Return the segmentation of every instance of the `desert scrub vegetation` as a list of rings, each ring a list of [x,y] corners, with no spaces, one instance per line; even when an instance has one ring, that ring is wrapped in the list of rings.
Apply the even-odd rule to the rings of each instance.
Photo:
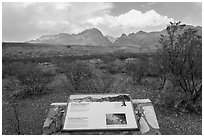
[[[121,73],[124,68],[124,66],[122,65],[124,65],[123,61],[119,60],[120,59],[115,59],[114,61],[106,63],[105,67],[103,68],[106,69],[110,74],[114,74]]]
[[[142,79],[145,75],[146,72],[147,62],[144,61],[140,59],[134,59],[136,60],[126,62],[125,69],[127,74],[131,76],[132,76],[134,82],[140,83]]]
[[[38,68],[37,69],[36,63],[33,63],[25,64],[21,62],[12,62],[14,63],[7,64],[7,65],[3,70],[4,76],[5,78],[9,77],[10,79],[9,83],[5,86],[7,93],[3,92],[3,101],[11,107],[7,108],[10,109],[12,113],[13,117],[7,120],[11,121],[15,131],[18,135],[23,134],[22,131],[21,126],[21,122],[19,117],[20,113],[18,109],[19,107],[19,103],[22,99],[34,97],[32,96],[40,96],[44,94],[50,93],[51,90],[47,87],[47,85],[51,80],[53,76],[54,75],[48,72],[44,72]]]
[[[198,35],[196,30],[191,28],[184,29],[185,25],[179,22],[177,23],[172,23],[166,28],[167,34],[166,36],[162,35],[160,41],[160,42],[162,46],[158,51],[159,66],[161,71],[164,75],[168,74],[169,75],[165,78],[171,81],[174,87],[179,87],[178,91],[182,92],[184,96],[180,98],[180,102],[179,100],[174,106],[181,106],[178,108],[186,109],[190,108],[194,108],[194,111],[196,111],[196,106],[197,102],[201,102],[202,96],[202,83],[201,85],[202,77],[202,37]],[[171,103],[175,103],[174,101]]]
[[[95,77],[87,81],[84,81],[81,85],[81,92],[84,93],[110,93],[112,92],[113,84],[115,81],[116,80],[112,77],[108,75],[106,75],[99,77],[100,76],[95,76]]]
[[[71,85],[71,87],[69,86],[66,87],[73,93],[81,92],[80,91],[80,87],[82,82],[89,80],[94,76],[92,75],[94,75],[89,67],[85,62],[78,60],[71,62],[59,62],[58,65],[58,73],[62,73],[65,74]]]
[[[95,74],[98,72],[94,73],[94,71],[95,67],[91,66],[89,60],[87,63],[87,60],[80,60],[76,59],[76,60],[70,62],[65,60],[57,63],[58,68],[57,72],[59,73],[63,73],[66,77],[68,80],[70,84],[67,84],[67,86],[64,86],[72,93],[109,93],[111,87],[114,82],[114,79],[108,74]]]
[[[38,68],[37,68],[35,63],[31,64],[33,63],[26,64],[19,62],[15,62],[11,64],[8,64],[6,68],[3,68],[3,71],[4,75],[11,76],[15,77],[16,79],[15,83],[12,84],[14,85],[18,84],[18,87],[16,87],[16,92],[12,95],[15,96],[18,98],[25,98],[34,95],[41,95],[47,93],[49,89],[48,89],[46,85],[50,82],[53,76],[54,75],[48,72],[44,72]],[[9,85],[8,89],[10,87]],[[13,89],[11,90],[15,90],[15,89]]]

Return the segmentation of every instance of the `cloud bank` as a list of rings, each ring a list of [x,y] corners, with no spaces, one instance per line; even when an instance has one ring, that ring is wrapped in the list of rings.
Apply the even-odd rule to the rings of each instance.
[[[121,33],[125,33],[136,32],[140,30],[147,31],[154,31],[164,29],[169,22],[174,20],[171,18],[166,17],[168,16],[163,16],[153,10],[148,11],[144,13],[140,12],[142,11],[135,10],[133,9],[126,13],[122,14],[118,16],[105,15],[101,17],[97,17],[93,18],[87,20],[87,22],[100,29],[104,32],[111,35],[116,36],[120,35]]]
[[[135,9],[133,9],[125,13],[115,16],[111,15],[111,9],[115,7],[113,3],[91,3],[85,2],[87,3],[3,3],[2,10],[2,21],[3,41],[24,41],[37,38],[41,35],[48,34],[55,34],[63,32],[66,33],[79,33],[85,29],[95,27],[102,31],[103,35],[110,35],[116,37],[120,36],[123,33],[127,33],[136,32],[140,30],[149,31],[154,31],[164,29],[167,24],[171,21],[173,21],[173,19],[163,15],[161,15],[154,10],[150,10],[143,13]]]

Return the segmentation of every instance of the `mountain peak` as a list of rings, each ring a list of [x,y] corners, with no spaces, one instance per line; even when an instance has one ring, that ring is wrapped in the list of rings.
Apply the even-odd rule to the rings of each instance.
[[[136,33],[137,34],[147,34],[147,32],[141,30]]]
[[[89,30],[96,31],[100,31],[98,29],[94,27],[94,28],[87,29]]]
[[[124,33],[122,33],[121,37],[125,37],[128,36]]]
[[[87,29],[82,32],[78,34],[73,34],[71,35],[66,33],[62,33],[55,35],[46,35],[42,36],[36,40],[34,41],[29,41],[32,43],[43,43],[54,44],[71,45],[86,45],[103,46],[107,46],[112,44],[108,39],[108,38],[103,35],[97,28],[90,28],[92,29]]]
[[[92,34],[102,34],[101,31],[100,31],[96,28],[89,28],[91,29],[87,29],[83,31],[80,33],[78,34],[87,34],[85,33]]]

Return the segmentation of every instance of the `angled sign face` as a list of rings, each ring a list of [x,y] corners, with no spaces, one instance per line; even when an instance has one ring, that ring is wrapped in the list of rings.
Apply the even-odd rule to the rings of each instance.
[[[119,130],[117,129],[124,130],[134,130],[138,129],[137,121],[136,121],[132,103],[130,98],[128,94],[87,94],[85,95],[72,95],[69,97],[65,118],[63,128],[64,131],[88,130]]]

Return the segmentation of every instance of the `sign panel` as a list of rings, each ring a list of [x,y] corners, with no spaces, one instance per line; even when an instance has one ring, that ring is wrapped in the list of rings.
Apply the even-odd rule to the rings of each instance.
[[[124,130],[131,129],[138,129],[137,123],[135,117],[131,100],[128,94],[94,94],[89,94],[85,95],[71,95],[69,99],[66,114],[64,123],[63,130],[67,131],[82,130],[105,130],[124,129]]]

